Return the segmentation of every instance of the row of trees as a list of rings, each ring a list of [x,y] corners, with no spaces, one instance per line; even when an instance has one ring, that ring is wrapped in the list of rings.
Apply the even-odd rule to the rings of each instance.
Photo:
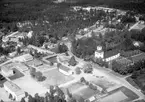
[[[35,68],[31,68],[30,70],[30,74],[33,79],[34,77],[37,81],[41,81],[45,80],[45,76],[43,76],[43,75],[39,70],[37,73]]]
[[[25,99],[28,98],[28,102],[77,102],[77,101],[69,91],[68,89],[64,89],[66,90],[66,96],[64,93],[62,90],[63,89],[61,89],[57,86],[50,86],[50,88],[48,89],[50,89],[48,93],[47,91],[44,97],[38,95],[40,94],[37,93],[33,96],[35,97],[33,97],[26,92],[25,93],[25,98],[24,96],[21,100],[21,102],[26,102]],[[77,100],[80,102],[84,102],[84,99],[80,97],[81,100]]]
[[[112,62],[112,70],[114,70],[114,71],[119,73],[120,74],[125,75],[130,74],[134,72],[145,68],[145,60],[140,60],[140,61],[133,63],[129,63],[125,65],[118,63],[115,61]]]

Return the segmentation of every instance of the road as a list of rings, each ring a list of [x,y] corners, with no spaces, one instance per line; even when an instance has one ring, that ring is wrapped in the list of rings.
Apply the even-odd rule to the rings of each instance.
[[[140,97],[137,99],[144,99],[145,101],[145,95],[139,90],[134,87],[129,83],[127,82],[125,78],[112,73],[111,71],[105,68],[99,66],[98,64],[92,63],[93,67],[95,68],[94,73],[100,73],[111,81],[115,82],[122,85],[126,87],[138,95]],[[75,57],[77,61],[81,62],[84,61],[85,63],[85,61],[77,57]],[[74,54],[69,51],[69,54],[73,56],[76,56]]]

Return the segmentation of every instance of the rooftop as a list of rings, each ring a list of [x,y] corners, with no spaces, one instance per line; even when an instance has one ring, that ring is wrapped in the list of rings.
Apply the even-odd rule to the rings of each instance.
[[[141,60],[145,60],[145,53],[141,53],[133,56],[130,57],[132,57],[132,61],[135,62],[137,62]]]
[[[145,29],[145,24],[144,24],[141,22],[137,22],[137,23],[133,25],[130,29],[131,30],[140,30],[141,31],[144,27]]]
[[[112,56],[116,55],[120,52],[118,50],[114,49],[115,50],[111,50],[104,52],[104,58],[108,58]]]
[[[14,83],[10,81],[8,81],[4,83],[5,86],[10,89],[10,90],[18,95],[24,94],[24,91],[20,90],[22,89]]]
[[[67,72],[71,70],[67,67],[62,65],[61,64],[59,68]]]

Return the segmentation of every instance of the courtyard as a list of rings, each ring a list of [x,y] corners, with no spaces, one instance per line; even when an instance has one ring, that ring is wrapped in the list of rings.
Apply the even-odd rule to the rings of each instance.
[[[42,94],[47,92],[47,88],[43,87],[40,83],[35,80],[36,79],[30,78],[32,77],[28,75],[23,77],[22,77],[13,81],[13,82],[19,86],[20,88],[26,92],[27,92],[33,96],[34,95],[37,93],[41,95]]]
[[[50,85],[58,85],[66,83],[74,79],[72,76],[67,76],[61,73],[61,71],[60,73],[58,69],[53,69],[48,71],[47,71],[43,73],[43,76],[47,77],[46,78],[46,80],[42,82],[43,86],[47,88],[49,88]]]

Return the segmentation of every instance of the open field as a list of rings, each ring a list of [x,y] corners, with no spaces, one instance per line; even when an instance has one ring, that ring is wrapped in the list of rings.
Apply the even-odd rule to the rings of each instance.
[[[48,87],[48,89],[50,85],[59,85],[67,82],[73,80],[73,77],[69,76],[67,76],[58,71],[58,69],[53,69],[51,70],[43,73],[43,74],[46,78],[46,79],[43,83],[42,81],[43,86]]]
[[[121,87],[116,89],[110,92],[109,92],[107,96],[102,98],[100,101],[101,102],[132,102],[133,100],[138,98],[138,96],[133,92],[127,88],[123,86]]]
[[[103,77],[103,78],[92,76],[88,76],[87,79],[88,80],[93,83],[105,89],[108,89],[113,87],[117,85],[118,84],[108,81],[108,79],[107,79]]]
[[[68,88],[68,89],[74,96],[75,97],[80,96],[85,99],[87,99],[91,97],[96,94],[100,94],[99,93],[98,91],[95,91],[91,89],[87,86],[79,82],[75,82],[77,83],[74,83],[68,86],[61,90],[65,91],[63,92],[66,93],[66,89]]]
[[[19,86],[20,88],[26,92],[27,92],[32,95],[36,94],[34,93],[42,94],[46,92],[47,90],[48,89],[44,87],[34,79],[32,78],[30,77],[32,76],[24,76],[24,77],[14,80],[13,82]]]
[[[119,91],[117,92],[112,94],[102,99],[100,102],[122,102],[126,99],[128,98],[123,92]]]

